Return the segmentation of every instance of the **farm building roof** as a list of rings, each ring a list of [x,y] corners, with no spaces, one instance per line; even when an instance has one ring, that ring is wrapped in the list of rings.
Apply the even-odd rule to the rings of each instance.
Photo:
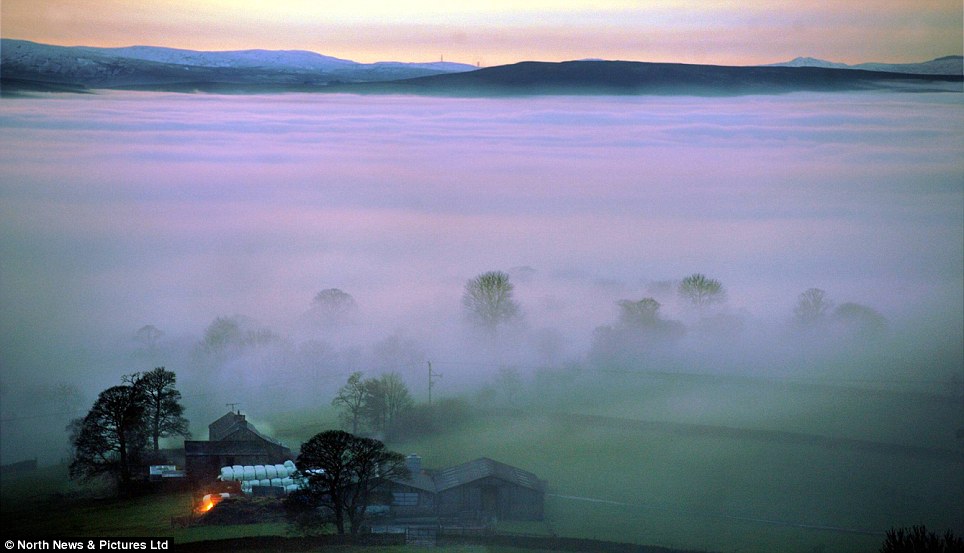
[[[521,469],[483,457],[457,466],[440,470],[433,475],[437,491],[443,491],[484,478],[493,477],[530,489],[542,491],[542,484],[536,475]]]
[[[539,491],[544,491],[544,483],[533,473],[487,458],[480,458],[475,460],[452,467],[439,470],[428,470],[414,473],[407,479],[394,478],[389,480],[398,484],[434,493],[438,493],[488,477],[497,478],[519,486]]]
[[[210,441],[221,441],[234,439],[239,431],[247,431],[268,442],[284,447],[284,444],[278,440],[265,435],[258,431],[251,423],[247,421],[245,416],[239,413],[229,412],[209,425]]]

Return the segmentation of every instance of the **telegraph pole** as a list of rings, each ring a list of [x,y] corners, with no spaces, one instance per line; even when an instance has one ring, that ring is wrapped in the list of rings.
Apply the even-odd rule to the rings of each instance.
[[[443,377],[442,375],[436,372],[433,373],[432,365],[430,361],[428,361],[428,376],[429,374],[428,383],[428,403],[430,407],[432,403],[432,390],[434,383],[435,379]]]

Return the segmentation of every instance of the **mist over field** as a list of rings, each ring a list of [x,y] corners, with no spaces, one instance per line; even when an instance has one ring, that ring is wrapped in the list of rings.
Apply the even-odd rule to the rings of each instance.
[[[2,101],[0,108],[0,376],[3,464],[36,457],[49,464],[67,456],[66,420],[85,413],[98,392],[128,373],[163,366],[176,372],[196,437],[232,402],[239,402],[254,420],[280,410],[327,403],[350,371],[400,371],[417,397],[424,398],[426,361],[445,374],[436,393],[466,394],[491,382],[505,365],[515,367],[526,382],[545,367],[581,366],[622,370],[744,375],[868,382],[952,396],[961,394],[964,287],[964,115],[959,94],[798,94],[720,98],[669,97],[469,99],[332,95],[227,96],[113,92]],[[685,335],[644,355],[600,362],[596,328],[617,323],[617,300],[659,300],[661,317],[685,325]],[[489,270],[508,271],[524,316],[491,344],[473,332],[460,311],[465,281]],[[855,302],[886,317],[887,328],[871,337],[835,327],[816,337],[793,327],[793,312],[801,291],[822,288],[836,305]],[[680,279],[698,271],[723,283],[727,301],[699,314],[675,293]],[[316,293],[333,287],[351,294],[358,309],[334,321],[311,308]],[[232,323],[240,339],[212,346],[212,325],[219,317]],[[162,332],[153,339],[137,332],[149,324]]]

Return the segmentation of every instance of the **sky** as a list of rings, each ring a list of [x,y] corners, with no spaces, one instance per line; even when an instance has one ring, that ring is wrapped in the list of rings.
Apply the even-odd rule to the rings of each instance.
[[[854,0],[846,2],[673,0],[636,1],[624,0],[493,0],[477,2],[358,0],[351,2],[304,0],[3,0],[1,36],[52,44],[114,47],[136,45],[152,45],[201,50],[231,50],[255,48],[307,50],[361,62],[388,61],[453,61],[490,66],[528,60],[551,61],[591,58],[738,65],[773,63],[804,55],[848,63],[872,62],[919,62],[946,55],[960,55],[964,49],[962,3],[958,0]]]

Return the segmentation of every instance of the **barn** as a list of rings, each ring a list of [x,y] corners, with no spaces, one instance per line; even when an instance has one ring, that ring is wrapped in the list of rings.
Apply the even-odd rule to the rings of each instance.
[[[262,434],[239,412],[232,411],[209,424],[209,441],[186,440],[184,444],[185,456],[185,467],[188,478],[197,481],[213,480],[218,476],[221,467],[237,465],[271,465],[281,463],[292,458],[291,450],[280,442]]]
[[[452,467],[438,470],[422,470],[419,456],[409,454],[407,462],[411,475],[409,479],[393,479],[386,486],[391,495],[390,513],[397,518],[434,517],[464,521],[514,520],[519,521],[542,520],[544,515],[544,498],[547,484],[532,473],[488,458],[482,458]]]
[[[439,515],[443,517],[506,520],[542,520],[544,513],[545,482],[541,481],[532,473],[488,458],[480,458],[473,461],[439,471],[433,476],[436,484]]]

